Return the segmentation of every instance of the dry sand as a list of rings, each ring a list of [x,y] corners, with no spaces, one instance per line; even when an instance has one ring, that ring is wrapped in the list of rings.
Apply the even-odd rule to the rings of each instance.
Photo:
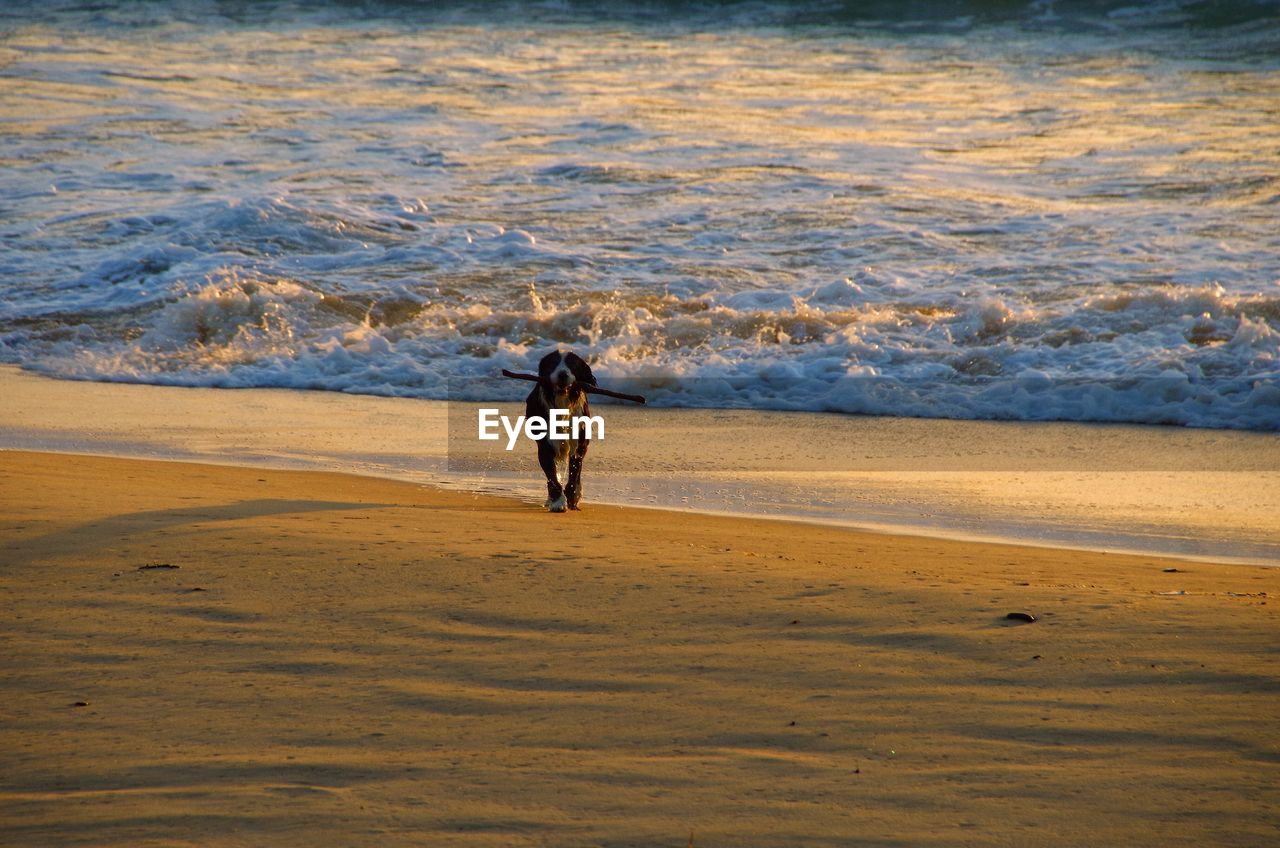
[[[352,476],[12,452],[0,453],[3,688],[0,709],[0,845],[686,846],[695,846],[934,845],[1260,845],[1280,842],[1280,673],[1276,672],[1280,570],[882,535],[831,527],[597,506],[559,517],[522,503]],[[1009,611],[1035,612],[1036,624],[1007,622]]]

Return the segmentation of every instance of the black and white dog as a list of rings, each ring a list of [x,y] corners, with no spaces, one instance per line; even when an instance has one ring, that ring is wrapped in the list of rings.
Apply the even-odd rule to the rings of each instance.
[[[539,363],[538,374],[542,380],[529,394],[526,401],[526,418],[540,417],[549,421],[551,409],[566,409],[570,417],[591,416],[586,393],[580,388],[581,384],[596,386],[596,379],[587,363],[575,353],[556,351],[545,355]],[[580,433],[578,438],[553,440],[547,435],[537,441],[538,462],[547,479],[548,496],[545,506],[554,513],[578,509],[582,492],[581,476],[582,464],[590,443],[588,433]],[[567,463],[567,474],[562,481],[560,472]]]

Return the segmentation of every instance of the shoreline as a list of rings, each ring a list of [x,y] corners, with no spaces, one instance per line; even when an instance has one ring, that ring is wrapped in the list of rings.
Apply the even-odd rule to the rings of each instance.
[[[887,532],[1085,550],[1174,556],[1189,560],[1280,565],[1280,435],[1135,426],[862,418],[830,414],[599,406],[616,436],[593,445],[586,474],[587,502],[830,524]],[[275,389],[222,390],[56,380],[0,365],[0,391],[15,401],[0,413],[0,448],[348,472],[531,500],[540,498],[541,478],[525,450],[481,449],[456,435],[474,427],[471,404]]]
[[[592,505],[735,520],[791,523],[806,526],[841,529],[890,537],[903,537],[950,542],[1033,548],[1061,552],[1074,552],[1131,557],[1151,557],[1189,563],[1218,564],[1280,568],[1280,559],[1224,556],[1109,546],[1101,544],[1072,544],[1061,539],[1041,540],[1024,536],[972,533],[920,524],[896,524],[823,518],[819,516],[741,512],[703,507],[680,507],[605,500]],[[535,495],[519,493],[516,489],[446,481],[416,482],[400,476],[362,471],[330,471],[307,464],[274,464],[268,460],[258,463],[203,457],[196,458],[152,456],[137,454],[48,449],[33,450],[0,447],[0,455],[32,453],[93,459],[170,463],[181,465],[206,465],[229,469],[341,474],[375,481],[408,484],[439,491],[502,499],[530,506],[541,506],[541,499]]]
[[[0,522],[6,540],[5,721],[0,724],[0,830],[6,844],[138,845],[157,840],[207,845],[312,845],[320,837],[356,846],[656,845],[724,845],[867,844],[1258,845],[1280,832],[1273,789],[1280,776],[1280,726],[1272,706],[1280,684],[1272,663],[1280,573],[1271,568],[928,539],[744,518],[596,506],[566,517],[506,499],[354,475],[6,451],[0,454]],[[1034,614],[1030,625],[1005,618],[1010,611]]]

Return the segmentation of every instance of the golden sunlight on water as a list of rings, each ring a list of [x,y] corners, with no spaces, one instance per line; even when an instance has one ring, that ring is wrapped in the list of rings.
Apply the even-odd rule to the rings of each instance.
[[[1259,429],[1280,427],[1276,386],[1277,226],[1280,72],[1248,29],[1063,25],[1044,20],[912,29],[593,18],[564,9],[540,23],[422,10],[370,21],[327,6],[278,19],[246,11],[242,20],[100,11],[145,23],[83,28],[35,19],[0,38],[0,115],[11,143],[1,155],[14,181],[10,311],[0,314],[0,341],[13,360],[65,376],[203,385],[285,386],[439,398],[450,378],[480,378],[556,345],[576,347],[620,379],[644,380],[664,403],[958,418],[1113,421]],[[678,380],[695,378],[716,392],[679,391]]]

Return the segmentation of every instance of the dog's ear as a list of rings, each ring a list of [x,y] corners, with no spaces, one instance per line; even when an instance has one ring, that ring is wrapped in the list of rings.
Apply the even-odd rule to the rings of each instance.
[[[553,350],[542,358],[539,363],[538,370],[539,375],[543,377],[549,377],[551,373],[559,363],[561,354],[558,350]]]
[[[565,355],[565,361],[567,365],[574,374],[577,381],[594,386],[596,385],[596,379],[586,361],[574,353],[570,352]]]

